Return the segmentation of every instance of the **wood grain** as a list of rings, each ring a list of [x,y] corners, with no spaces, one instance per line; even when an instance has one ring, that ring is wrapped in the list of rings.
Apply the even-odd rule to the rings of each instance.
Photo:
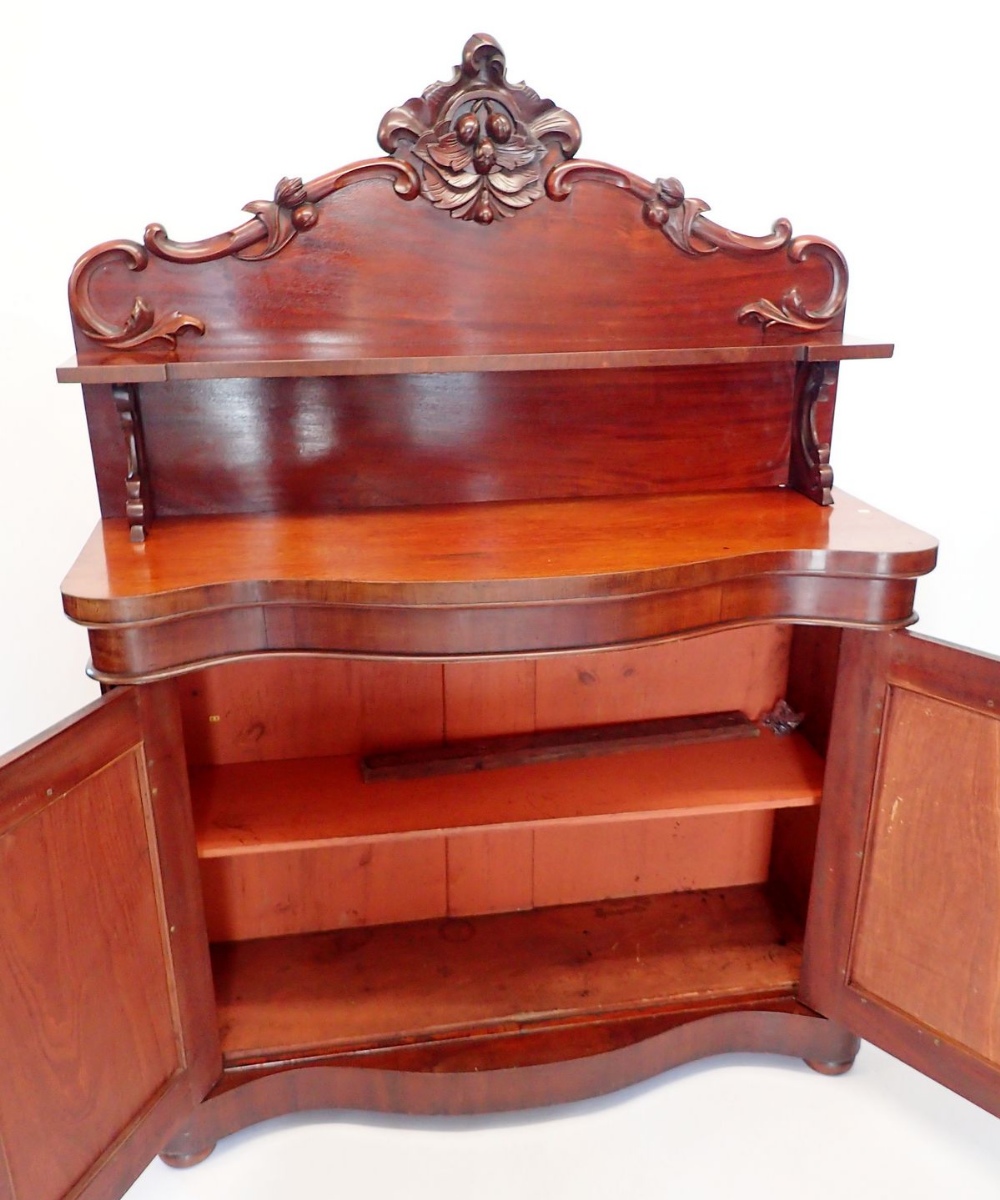
[[[819,803],[823,765],[803,741],[764,734],[759,741],[641,751],[619,758],[534,764],[478,775],[363,782],[355,759],[311,759],[199,769],[193,775],[203,889],[212,940],[244,939],[451,915],[505,911],[605,897],[760,883],[767,879],[773,814],[776,809]]]
[[[516,1029],[496,1034],[351,1055],[330,1055],[298,1067],[283,1061],[279,1068],[231,1067],[215,1092],[168,1148],[167,1162],[199,1161],[223,1135],[283,1113],[334,1107],[372,1111],[437,1114],[497,1112],[560,1103],[603,1094],[653,1076],[669,1068],[709,1055],[730,1052],[780,1053],[818,1062],[851,1065],[859,1040],[841,1026],[820,1018],[788,996],[744,993],[720,1002],[680,1005],[661,1013],[534,1030]]]
[[[512,914],[229,944],[215,948],[215,966],[224,1052],[228,1063],[292,1057],[351,1047],[396,1045],[532,1023],[564,1022],[568,1017],[655,1008],[752,991],[791,989],[797,977],[799,956],[793,928],[770,906],[763,889],[745,888]]]
[[[278,655],[219,664],[177,679],[188,761],[195,765],[346,754],[440,744],[459,740],[615,721],[640,720],[717,709],[738,709],[757,719],[772,708],[786,687],[789,628],[760,624],[628,651],[568,655],[541,659],[521,658],[433,663]]]
[[[143,386],[142,425],[149,483],[159,516],[253,512],[322,512],[342,509],[774,487],[787,481],[796,377],[790,363],[614,372],[404,375],[341,379],[220,380]],[[105,487],[120,506],[108,515],[121,514],[121,464]]]
[[[914,578],[932,567],[937,549],[932,539],[845,496],[827,510],[789,491],[469,506],[292,517],[254,516],[167,520],[146,544],[130,545],[114,521],[100,527],[63,585],[64,607],[73,619],[89,625],[95,672],[103,679],[150,678],[230,655],[299,650],[402,656],[445,656],[516,653],[648,641],[682,632],[769,619],[802,620],[865,626],[895,626],[911,622]]]
[[[443,674],[441,664],[414,662],[386,662],[277,656],[236,662],[184,676],[176,685],[180,696],[188,758],[192,766],[331,755],[360,754],[378,750],[440,743],[443,733]]]
[[[322,842],[416,835],[440,830],[570,820],[576,822],[669,810],[675,816],[818,804],[822,783],[823,761],[795,734],[779,738],[767,732],[758,739],[637,751],[625,756],[533,764],[479,774],[365,782],[353,757],[301,759],[192,769],[191,783],[201,857],[254,853],[280,845],[286,847]]]
[[[15,1195],[50,1200],[72,1193],[87,1200],[104,1200],[124,1193],[165,1139],[209,1090],[220,1069],[217,1032],[212,1016],[203,917],[191,906],[194,863],[189,840],[181,854],[164,819],[175,801],[183,811],[187,792],[170,796],[176,759],[159,757],[157,734],[146,744],[139,712],[143,705],[130,690],[105,697],[34,742],[5,757],[0,767],[0,866],[6,893],[0,916],[0,1003],[4,1085],[0,1090],[0,1130]]]
[[[739,711],[635,721],[525,734],[508,734],[450,742],[445,746],[375,753],[363,756],[360,766],[363,780],[398,779],[468,773],[577,758],[605,756],[661,746],[723,741],[759,736],[760,728]]]
[[[900,686],[889,690],[884,719],[885,744],[873,798],[872,821],[849,969],[849,984],[911,1015],[930,1031],[956,1042],[1000,1067],[1000,928],[995,917],[1000,910],[1000,719]],[[924,751],[930,729],[939,752],[929,758]]]
[[[994,895],[1000,867],[997,849],[997,708],[1000,703],[1000,661],[906,633],[875,637],[845,631],[833,721],[802,982],[804,1000],[983,1107],[1000,1116],[1000,1061],[996,1040],[996,1013],[1000,998]]]

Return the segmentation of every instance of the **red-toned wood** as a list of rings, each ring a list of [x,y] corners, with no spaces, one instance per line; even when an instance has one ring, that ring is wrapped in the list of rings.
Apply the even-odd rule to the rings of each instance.
[[[936,546],[931,538],[843,495],[832,508],[820,508],[792,491],[771,491],[359,512],[320,516],[257,516],[163,521],[156,538],[138,547],[123,540],[119,523],[104,522],[63,584],[64,607],[75,620],[91,625],[94,670],[102,679],[142,678],[220,657],[274,650],[324,650],[344,653],[441,656],[577,648],[662,638],[675,633],[774,618],[892,627],[911,621],[914,577],[932,568]]]
[[[439,743],[443,735],[443,667],[438,663],[275,657],[234,662],[180,677],[176,685],[180,698],[189,763],[200,765],[351,754]]]
[[[630,350],[607,349],[527,353],[477,353],[421,354],[417,356],[354,357],[337,352],[336,345],[286,345],[268,341],[256,347],[241,346],[222,348],[215,359],[184,361],[138,353],[126,360],[122,355],[71,357],[56,369],[58,382],[83,384],[86,389],[114,383],[154,383],[230,379],[276,379],[487,372],[622,370],[641,368],[743,364],[819,362],[889,358],[894,352],[893,344],[833,335],[811,335],[807,341],[750,345],[716,345]]]
[[[300,656],[275,656],[224,663],[178,678],[188,760],[192,765],[346,754],[432,744],[445,741],[625,720],[642,720],[716,709],[738,709],[758,720],[786,690],[789,628],[761,624],[630,650],[547,657],[429,663]]]
[[[549,908],[520,913],[436,921],[221,945],[213,951],[224,1056],[228,1064],[292,1060],[330,1051],[420,1043],[472,1034],[664,1009],[741,994],[792,994],[798,973],[800,951],[796,923],[771,903],[764,888],[749,887]]]
[[[240,853],[305,842],[358,839],[473,827],[569,820],[580,822],[629,813],[639,815],[668,810],[677,815],[741,811],[818,803],[823,763],[803,739],[793,734],[781,738],[766,731],[759,739],[738,740],[722,744],[685,745],[636,751],[624,756],[525,765],[469,776],[457,775],[363,782],[355,758],[338,757],[240,764],[193,769],[192,780],[201,855]]]
[[[626,757],[542,763],[478,775],[363,782],[355,760],[327,758],[197,769],[193,776],[202,876],[210,934],[214,940],[252,938],[477,912],[493,912],[604,897],[760,883],[767,879],[772,815],[779,808],[818,804],[822,764],[802,739],[764,734],[758,741],[731,743],[722,754],[713,744],[634,752]]]
[[[527,910],[536,906],[536,828],[522,826],[504,826],[496,829],[487,827],[445,838],[446,855],[447,915],[454,917]]]
[[[738,1051],[788,1054],[815,1062],[851,1063],[858,1049],[857,1037],[788,1000],[742,996],[725,1005],[695,1007],[679,1013],[531,1034],[520,1031],[473,1045],[456,1044],[389,1051],[374,1057],[339,1059],[271,1073],[229,1070],[215,1093],[203,1105],[192,1123],[171,1142],[163,1161],[182,1167],[201,1160],[224,1135],[280,1114],[329,1107],[374,1111],[439,1114],[496,1112],[575,1100],[610,1092],[706,1055]]]
[[[195,513],[329,511],[348,508],[768,487],[787,481],[796,375],[792,364],[606,372],[396,375],[338,379],[232,380],[148,385],[141,389],[142,424],[150,490],[159,517]],[[102,490],[117,498],[121,489],[120,464]]]
[[[465,738],[530,732],[540,727],[536,719],[536,674],[539,663],[537,659],[504,659],[473,662],[452,661],[444,664],[444,718],[445,740],[449,742]]]
[[[562,728],[616,721],[634,721],[735,708],[758,721],[786,691],[791,630],[781,625],[760,625],[719,631],[706,636],[677,639],[658,645],[599,653],[549,656],[536,659],[535,709],[538,729]]]
[[[141,275],[111,262],[91,280],[90,293],[99,312],[127,315],[139,291],[156,309],[173,308],[204,320],[207,334],[182,333],[170,358],[174,363],[210,363],[213,377],[227,358],[265,360],[296,360],[312,356],[361,358],[477,355],[760,345],[764,337],[759,323],[738,321],[740,308],[763,297],[777,300],[794,287],[822,299],[830,290],[830,272],[821,260],[791,264],[784,246],[752,257],[752,267],[738,254],[686,255],[644,224],[635,198],[619,188],[587,179],[562,204],[543,201],[524,213],[486,228],[452,219],[423,202],[404,203],[386,180],[367,180],[320,203],[320,222],[265,263],[249,263],[230,257],[202,263],[172,263],[151,255]],[[78,331],[80,364],[100,364],[110,356]],[[140,357],[163,361],[162,345]],[[302,276],[310,280],[308,289],[296,286]],[[530,303],[532,320],[524,321],[525,305]],[[573,271],[552,268],[571,262]]]
[[[1000,899],[1000,757],[1000,661],[910,635],[878,637],[845,632],[830,755],[803,982],[806,1000],[990,1111],[1000,1115],[1000,1053],[995,1017],[1000,999],[1000,943],[995,916]]]
[[[13,1195],[38,1200],[63,1197],[110,1200],[122,1194],[182,1119],[189,1116],[219,1074],[220,1062],[201,912],[196,904],[186,788],[175,789],[184,759],[161,694],[154,690],[140,700],[131,690],[114,693],[0,762],[0,867],[6,894],[0,917],[0,1000],[4,1085],[0,1090],[0,1135]],[[143,720],[154,715],[165,720],[147,743]]]
[[[767,881],[774,810],[767,808],[683,818],[672,816],[567,826],[544,825],[534,830],[533,903],[536,907],[583,902],[602,897],[619,900],[649,893],[686,892],[710,888],[735,888]]]

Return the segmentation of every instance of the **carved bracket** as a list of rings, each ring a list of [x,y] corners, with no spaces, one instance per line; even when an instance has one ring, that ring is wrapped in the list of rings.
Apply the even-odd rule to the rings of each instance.
[[[145,450],[138,404],[138,388],[133,385],[114,385],[112,391],[125,441],[126,456],[125,501],[125,514],[129,524],[130,541],[144,542],[151,516],[146,479]]]
[[[465,44],[462,61],[451,80],[430,85],[421,95],[385,113],[377,133],[380,146],[390,154],[412,162],[420,174],[421,192],[431,203],[455,217],[487,225],[533,203],[544,195],[543,160],[553,144],[567,158],[579,148],[581,134],[576,118],[524,84],[511,84],[506,77],[506,62],[502,48],[488,35],[476,34]]]
[[[821,440],[817,427],[818,405],[823,404],[834,405],[838,375],[838,363],[813,362],[799,368],[801,372],[792,441],[789,474],[789,482],[792,487],[822,505],[832,505],[833,472],[830,462],[831,443]],[[832,417],[832,410],[828,416],[828,424]]]

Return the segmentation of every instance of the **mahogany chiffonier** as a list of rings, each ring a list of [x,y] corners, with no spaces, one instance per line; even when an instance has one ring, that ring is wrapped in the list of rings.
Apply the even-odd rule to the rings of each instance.
[[[273,1115],[322,1106],[422,1113],[490,1112],[599,1094],[703,1055],[737,1048],[794,1054],[825,1073],[848,1069],[861,1035],[1000,1115],[1000,662],[909,634],[916,579],[935,565],[933,539],[833,489],[829,450],[840,361],[889,356],[892,347],[843,337],[847,266],[835,245],[778,221],[761,237],[723,229],[679,184],[577,157],[581,132],[572,114],[508,78],[499,45],[474,35],[453,77],[386,113],[377,133],[382,154],[312,180],[286,179],[235,230],[180,244],[160,226],[85,253],[69,281],[77,354],[59,377],[82,384],[104,518],[62,585],[66,614],[87,628],[102,699],[4,761],[0,773],[0,1047],[0,1198],[119,1197],[153,1156],[192,1165],[225,1134]]]

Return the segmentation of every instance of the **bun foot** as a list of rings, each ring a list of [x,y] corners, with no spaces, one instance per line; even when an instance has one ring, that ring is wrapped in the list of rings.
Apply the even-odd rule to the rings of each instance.
[[[854,1063],[854,1057],[846,1061],[827,1061],[808,1059],[803,1059],[807,1066],[822,1075],[831,1076],[841,1075],[850,1070]]]
[[[189,1168],[197,1165],[206,1159],[216,1147],[214,1142],[204,1148],[196,1151],[183,1153],[173,1153],[166,1151],[159,1155],[160,1159],[169,1167],[177,1169]]]

